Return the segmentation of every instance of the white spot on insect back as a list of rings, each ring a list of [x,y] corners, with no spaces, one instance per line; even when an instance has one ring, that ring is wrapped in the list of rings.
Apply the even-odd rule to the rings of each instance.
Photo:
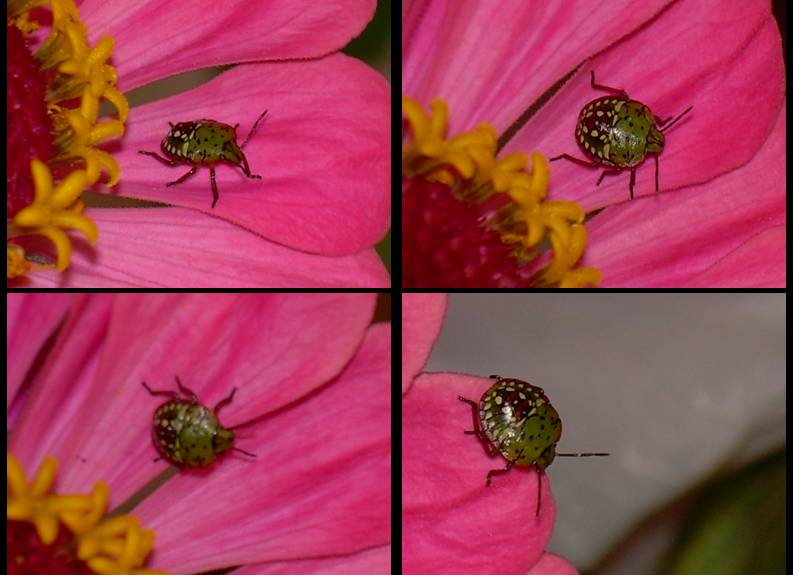
[[[187,140],[182,144],[181,151],[181,155],[186,156],[189,148],[189,141]]]

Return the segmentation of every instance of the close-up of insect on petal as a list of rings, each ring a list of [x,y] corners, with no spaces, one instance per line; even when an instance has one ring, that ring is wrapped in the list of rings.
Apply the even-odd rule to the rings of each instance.
[[[752,573],[768,575],[785,572],[785,457],[786,310],[784,293],[607,294],[595,292],[573,296],[549,293],[434,293],[406,293],[402,300],[402,514],[402,572],[585,574],[657,573],[661,575],[699,575],[703,573]],[[759,526],[766,538],[745,537]]]
[[[586,167],[603,167],[604,169],[596,185],[600,184],[606,174],[620,172],[624,169],[630,170],[630,180],[629,185],[630,199],[634,198],[635,175],[636,167],[644,161],[647,154],[653,154],[656,168],[655,191],[659,191],[658,164],[658,156],[663,150],[665,142],[664,132],[673,126],[693,108],[689,107],[677,116],[664,119],[654,116],[650,108],[640,102],[630,99],[624,90],[612,88],[595,83],[595,71],[591,70],[591,84],[593,88],[609,92],[613,95],[598,98],[590,102],[581,110],[575,132],[577,141],[582,150],[590,157],[591,161],[582,160],[566,153],[550,158],[550,162],[564,158]]]
[[[140,154],[151,156],[169,166],[177,166],[181,164],[193,165],[191,170],[176,180],[165,185],[169,187],[180,183],[197,172],[200,166],[206,165],[209,169],[212,194],[212,207],[214,208],[219,198],[215,176],[215,165],[220,161],[239,167],[245,176],[251,179],[262,179],[259,175],[251,174],[247,159],[242,150],[267,113],[266,109],[256,121],[241,145],[236,144],[236,130],[239,125],[231,126],[212,120],[205,119],[191,122],[182,122],[175,125],[170,123],[171,129],[161,142],[161,150],[167,157],[161,156],[155,152],[139,151]]]
[[[483,395],[479,402],[459,396],[459,400],[471,406],[474,429],[464,433],[476,436],[484,445],[489,457],[499,453],[505,458],[507,464],[502,468],[488,471],[485,484],[489,487],[493,476],[505,474],[514,466],[532,466],[537,472],[537,503],[535,515],[539,516],[541,505],[541,482],[543,472],[553,461],[556,456],[608,456],[608,453],[560,453],[556,451],[556,446],[561,437],[562,425],[558,412],[550,403],[543,389],[521,380],[492,375],[496,381]]]
[[[387,573],[391,564],[391,351],[390,298],[384,293],[200,293],[67,293],[12,293],[7,296],[7,566],[11,575],[121,574],[160,575],[282,571],[287,556],[289,572]]]
[[[57,288],[382,288],[390,286],[390,59],[390,10],[375,0],[333,0],[318,3],[236,0],[221,5],[203,0],[175,5],[155,0],[134,3],[15,0],[9,4],[9,95],[8,288]]]
[[[784,287],[786,280],[786,81],[784,3],[779,0],[654,0],[650,2],[569,0],[541,3],[520,1],[447,3],[442,0],[404,0],[402,16],[402,284],[405,289],[471,289]],[[724,14],[733,26],[720,25]]]

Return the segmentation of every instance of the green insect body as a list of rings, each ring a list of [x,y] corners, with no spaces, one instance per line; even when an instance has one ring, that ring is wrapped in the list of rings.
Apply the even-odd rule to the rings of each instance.
[[[205,165],[210,168],[210,179],[213,197],[212,208],[219,199],[215,175],[215,167],[218,162],[224,162],[239,167],[247,178],[261,180],[261,176],[251,173],[247,159],[242,150],[266,115],[266,109],[256,121],[241,146],[237,144],[236,128],[240,125],[231,126],[214,120],[204,119],[174,124],[170,123],[171,128],[161,143],[161,151],[166,157],[161,156],[155,152],[139,151],[140,154],[150,156],[169,166],[184,164],[192,164],[191,170],[173,182],[166,183],[166,188],[182,182],[197,172],[200,166]]]
[[[665,143],[664,132],[670,128],[689,112],[693,107],[688,108],[676,117],[663,119],[654,115],[648,106],[638,101],[630,99],[627,93],[623,90],[597,84],[592,70],[591,75],[591,84],[593,88],[609,92],[613,95],[598,98],[586,104],[579,114],[575,132],[576,140],[583,151],[592,160],[583,160],[564,153],[549,160],[552,161],[564,158],[587,167],[606,167],[595,185],[599,185],[607,173],[618,173],[624,169],[630,169],[631,174],[629,186],[631,200],[634,196],[635,178],[636,167],[643,162],[648,154],[654,154],[656,169],[656,193],[659,189],[658,174],[658,156],[663,151]]]
[[[483,395],[479,402],[458,396],[459,400],[471,405],[474,429],[464,433],[475,435],[483,444],[489,456],[501,455],[507,462],[504,468],[489,470],[485,485],[490,486],[492,476],[506,473],[514,466],[533,466],[540,475],[553,461],[556,456],[606,456],[606,453],[556,453],[556,446],[561,437],[562,424],[558,413],[549,401],[543,389],[518,379],[490,376],[497,381]],[[538,476],[537,516],[540,508],[540,481]]]
[[[626,100],[607,95],[592,101],[581,110],[576,129],[576,138],[580,145],[588,155],[603,165],[619,167],[633,167],[642,162],[648,153],[661,153],[664,145],[664,135],[655,125],[655,120],[649,108],[640,102]]]
[[[164,395],[171,398],[156,409],[153,416],[152,433],[153,442],[161,457],[178,467],[187,468],[198,468],[208,466],[223,454],[232,449],[254,457],[256,455],[234,447],[235,436],[233,429],[224,427],[218,419],[218,410],[232,401],[237,388],[234,388],[229,396],[220,402],[211,410],[200,403],[195,393],[184,387],[178,377],[175,378],[182,397],[177,392],[152,390],[144,381],[143,385],[151,395]]]

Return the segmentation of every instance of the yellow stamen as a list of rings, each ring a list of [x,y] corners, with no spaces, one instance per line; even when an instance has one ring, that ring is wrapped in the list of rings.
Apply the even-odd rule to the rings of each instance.
[[[540,246],[549,244],[554,253],[551,261],[537,276],[538,284],[571,287],[597,283],[600,279],[599,271],[592,269],[574,269],[586,246],[586,231],[583,225],[585,213],[581,207],[570,201],[546,201],[550,173],[547,160],[537,152],[532,153],[531,171],[526,154],[515,152],[496,160],[498,136],[489,124],[480,124],[474,130],[446,139],[448,108],[443,100],[433,100],[430,114],[426,115],[418,103],[403,95],[402,101],[403,115],[409,127],[412,138],[403,148],[403,174],[407,177],[421,177],[427,180],[443,183],[453,189],[456,197],[477,203],[489,199],[496,193],[504,194],[511,200],[488,220],[486,225],[498,232],[504,243],[511,246],[513,255],[524,263],[538,257]]]
[[[7,242],[7,278],[11,279],[23,276],[30,271],[32,265],[25,258],[25,251],[21,246]]]
[[[92,244],[97,240],[98,232],[96,224],[82,213],[82,202],[78,201],[83,191],[98,182],[104,171],[107,175],[109,187],[116,185],[120,178],[120,168],[114,157],[97,146],[108,140],[124,135],[129,106],[124,95],[116,88],[117,70],[108,64],[115,42],[108,36],[101,37],[93,47],[88,42],[88,29],[80,19],[78,10],[72,0],[10,0],[8,7],[8,22],[27,34],[38,28],[38,23],[30,21],[30,10],[49,5],[52,15],[50,32],[36,51],[35,56],[42,70],[55,70],[46,88],[46,104],[51,123],[56,154],[52,161],[63,166],[78,166],[60,182],[53,184],[50,168],[35,158],[30,159],[34,188],[34,200],[30,205],[19,209],[8,227],[7,239],[38,235],[44,236],[53,242],[57,256],[56,268],[61,272],[68,266],[71,252],[71,240],[64,230],[79,230]],[[27,265],[20,261],[20,257],[29,262],[42,260],[43,254],[26,253],[23,247],[8,247],[8,277],[19,277],[31,269],[49,266]],[[115,106],[117,118],[100,120],[99,111],[103,98]],[[74,107],[73,101],[79,98],[79,106]]]
[[[96,242],[98,235],[98,229],[93,221],[81,214],[83,207],[82,202],[77,201],[86,185],[87,179],[85,171],[75,170],[55,187],[47,164],[34,159],[31,163],[35,192],[34,201],[15,215],[12,226],[7,233],[11,237],[30,235],[42,235],[50,239],[55,246],[57,257],[56,269],[62,271],[67,267],[71,253],[71,241],[62,229],[77,229],[92,243]]]
[[[98,480],[90,494],[63,495],[52,492],[57,472],[57,460],[50,456],[46,457],[32,480],[28,481],[20,464],[11,454],[7,454],[7,518],[9,522],[30,522],[35,528],[40,540],[47,545],[54,543],[58,537],[59,530],[64,527],[73,534],[76,544],[76,556],[97,573],[144,573],[140,569],[153,546],[155,535],[152,530],[141,528],[139,520],[135,516],[123,515],[107,518],[106,513],[110,494],[107,485]],[[164,572],[146,570],[147,575],[168,575]]]

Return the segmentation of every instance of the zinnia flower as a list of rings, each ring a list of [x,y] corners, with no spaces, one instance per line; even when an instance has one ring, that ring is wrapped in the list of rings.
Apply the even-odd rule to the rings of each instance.
[[[238,565],[242,574],[287,569],[294,572],[384,573],[390,562],[390,324],[372,324],[375,296],[358,294],[182,295],[92,295],[10,294],[8,298],[8,559],[9,573],[196,573]],[[255,456],[228,451],[207,467],[178,469],[159,459],[152,441],[153,413],[167,398],[152,397],[140,382],[156,390],[176,391],[175,375],[210,408],[236,390],[218,413],[222,424],[235,432],[235,446]],[[185,443],[167,449],[187,451],[193,448]]]
[[[785,82],[779,31],[767,2],[724,3],[691,1],[655,3],[499,2],[412,0],[403,9],[403,285],[407,287],[637,287],[780,286],[785,284]],[[596,186],[599,173],[570,162],[547,162],[565,153],[592,162],[578,146],[575,135],[579,114],[589,101],[615,93],[592,88],[591,72],[596,72],[598,83],[621,90],[647,106],[659,121],[692,110],[667,133],[663,150],[636,166],[634,200],[629,190],[629,164],[602,167],[624,169]],[[731,26],[725,26],[719,15],[729,12]],[[654,159],[660,163],[657,194]],[[764,98],[757,98],[757,86],[763,86]]]
[[[451,373],[420,373],[440,329],[447,300],[443,294],[418,295],[403,295],[403,359],[403,373],[408,373],[408,381],[403,382],[403,474],[402,479],[403,573],[530,573],[538,575],[569,575],[577,573],[571,564],[559,556],[545,552],[555,522],[555,504],[547,477],[530,470],[499,478],[502,489],[483,493],[482,450],[450,422],[470,417],[470,409],[458,402],[455,396],[469,394],[473,388],[489,385],[483,378]],[[540,478],[542,508],[539,516],[534,516]]]
[[[156,2],[137,5],[82,2],[79,14],[69,0],[51,0],[51,12],[35,7],[42,3],[20,0],[11,4],[9,59],[9,211],[8,274],[13,286],[342,287],[384,287],[389,276],[372,247],[387,231],[389,220],[389,86],[384,78],[361,62],[337,52],[360,32],[374,12],[375,0],[338,0],[310,4],[281,0],[232,4],[200,1],[173,6]],[[195,89],[129,109],[124,94],[151,82],[188,71],[243,62]],[[105,182],[113,189],[97,189],[103,194],[151,201],[132,203],[137,209],[107,207],[107,202],[80,200],[84,189]],[[103,122],[98,117],[102,97],[116,105],[117,118]],[[209,138],[204,131],[181,132],[171,125],[196,126],[201,120],[218,129]],[[108,136],[124,138],[106,150],[96,145]],[[160,148],[169,132],[183,144]],[[140,151],[156,153],[174,165],[163,165]],[[95,244],[87,247],[70,230],[76,229]],[[267,114],[254,133],[250,129],[266,110]]]

